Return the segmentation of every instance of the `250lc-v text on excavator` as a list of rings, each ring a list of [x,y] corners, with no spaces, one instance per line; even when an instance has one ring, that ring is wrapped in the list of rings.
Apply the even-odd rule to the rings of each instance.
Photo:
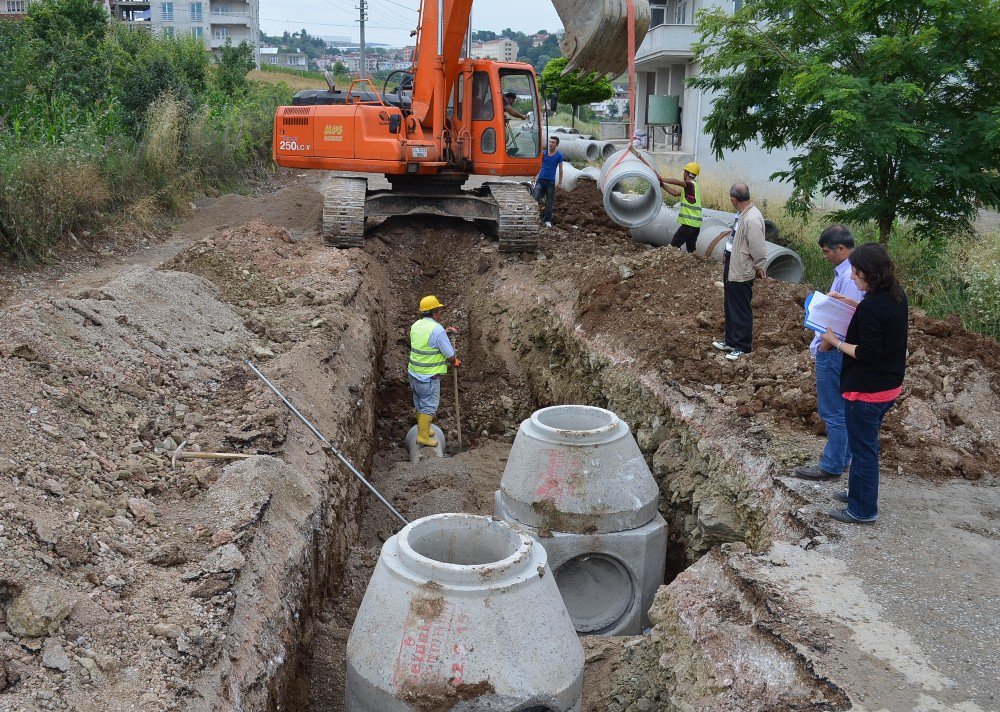
[[[473,0],[422,0],[420,11],[413,68],[387,76],[380,91],[370,79],[356,80],[345,90],[298,92],[291,106],[279,107],[275,118],[273,154],[277,165],[293,168],[385,174],[392,190],[369,190],[366,178],[333,174],[325,190],[323,229],[327,240],[338,247],[362,246],[366,219],[415,214],[443,215],[485,221],[498,232],[501,251],[534,251],[539,229],[538,210],[525,185],[515,181],[491,181],[474,190],[462,190],[469,175],[532,176],[539,172],[543,150],[541,113],[535,72],[529,64],[463,58]],[[637,42],[641,42],[650,21],[648,0],[552,0],[566,30],[560,49],[569,60],[567,69],[610,74],[620,74],[627,65],[629,14],[633,15]],[[511,123],[503,99],[513,91],[521,108],[535,120]],[[390,81],[398,74],[399,80],[390,92]]]

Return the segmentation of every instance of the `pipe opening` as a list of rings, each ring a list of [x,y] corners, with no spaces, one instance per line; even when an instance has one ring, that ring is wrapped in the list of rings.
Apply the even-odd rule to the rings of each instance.
[[[801,283],[804,277],[804,269],[801,261],[797,256],[790,254],[779,254],[769,260],[765,266],[765,271],[768,277],[774,279],[794,283]]]
[[[650,221],[650,216],[654,217],[659,211],[662,201],[661,195],[656,191],[651,183],[640,175],[626,174],[605,195],[605,208],[611,218],[619,224],[626,226],[645,224]]]
[[[570,433],[582,435],[593,435],[613,429],[617,419],[615,415],[609,411],[597,407],[576,405],[554,406],[537,411],[532,417],[541,426]]]
[[[462,515],[439,515],[412,523],[406,535],[406,540],[413,552],[435,562],[463,566],[476,566],[497,564],[514,556],[522,548],[522,539],[514,530],[507,526],[485,518]]]
[[[554,575],[566,606],[577,632],[583,634],[601,633],[615,625],[631,608],[634,596],[632,579],[627,568],[616,558],[607,554],[591,553],[574,557],[559,567]]]

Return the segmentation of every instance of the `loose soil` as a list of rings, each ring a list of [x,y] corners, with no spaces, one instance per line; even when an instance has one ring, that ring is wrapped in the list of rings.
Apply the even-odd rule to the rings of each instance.
[[[240,361],[254,357],[409,519],[448,510],[488,514],[517,425],[536,408],[562,400],[566,363],[642,374],[644,389],[670,391],[754,443],[748,456],[763,462],[778,441],[783,453],[768,466],[768,489],[806,510],[815,492],[793,491],[779,481],[794,462],[812,462],[822,442],[801,308],[807,288],[769,281],[755,285],[755,351],[733,365],[709,346],[723,328],[720,265],[671,249],[638,245],[607,219],[591,185],[557,197],[556,228],[546,231],[536,258],[504,255],[470,224],[432,220],[390,220],[372,229],[364,250],[333,251],[317,235],[322,202],[313,174],[260,197],[226,196],[204,206],[165,243],[118,259],[100,255],[60,274],[12,275],[0,289],[0,446],[0,709],[232,709],[234,693],[294,709],[341,710],[346,639],[382,542],[398,530],[395,521],[332,462]],[[906,388],[882,429],[884,486],[941,486],[965,477],[963,496],[971,500],[1000,473],[997,344],[944,322],[913,314]],[[410,464],[402,442],[414,419],[405,369],[408,331],[420,296],[433,293],[447,305],[444,322],[458,326],[463,452],[458,451],[451,374],[443,382],[438,423],[446,432],[450,457]],[[630,709],[623,701],[666,707],[666,686],[649,691],[659,657],[644,637],[588,642],[588,710]],[[264,455],[228,469],[208,460],[171,467],[170,454],[184,440],[194,449]],[[18,606],[37,583],[56,591],[36,630],[24,633]],[[568,323],[566,338],[591,345],[591,360],[530,326],[555,316]],[[693,520],[667,491],[661,507],[681,541],[694,535]],[[794,679],[828,708],[843,708],[843,693],[818,688],[804,663]],[[635,429],[649,459],[683,467],[684,451],[669,453]],[[996,543],[996,532],[977,513],[974,536]],[[920,629],[921,640],[946,634],[947,620]],[[917,571],[907,586],[929,585],[940,571]],[[660,593],[697,589],[693,573]],[[659,630],[678,630],[661,602]],[[966,590],[977,600],[987,594],[974,575]],[[894,593],[871,571],[883,603]],[[628,681],[620,676],[623,659],[637,671]],[[889,529],[905,547],[905,527]],[[725,609],[739,620],[743,601]],[[572,393],[590,393],[595,386],[582,382]],[[800,552],[823,543],[807,537]],[[963,507],[955,522],[972,521]]]

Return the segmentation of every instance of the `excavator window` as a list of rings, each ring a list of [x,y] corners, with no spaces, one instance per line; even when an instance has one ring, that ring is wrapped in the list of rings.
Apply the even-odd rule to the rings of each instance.
[[[474,121],[487,120],[492,120],[494,117],[494,106],[492,90],[489,74],[486,72],[475,72],[473,76],[473,89],[472,118]]]
[[[540,154],[540,141],[538,127],[534,120],[539,114],[536,88],[533,74],[522,70],[502,69],[500,73],[500,86],[504,104],[505,138],[506,152],[508,156],[522,158],[534,158]]]

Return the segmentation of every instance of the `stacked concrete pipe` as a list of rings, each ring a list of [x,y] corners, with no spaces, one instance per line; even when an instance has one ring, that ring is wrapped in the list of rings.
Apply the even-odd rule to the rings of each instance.
[[[629,635],[641,633],[647,623],[647,615],[658,587],[662,584],[666,553],[666,523],[657,510],[659,489],[626,423],[609,411],[591,406],[565,405],[541,409],[521,423],[495,498],[495,515],[538,540],[545,548],[558,586],[578,634]]]
[[[465,514],[439,514],[414,521],[385,543],[360,607],[347,643],[346,711],[351,712],[417,712],[421,710],[545,710],[549,712],[578,712],[581,705],[584,653],[548,566],[545,549],[527,536],[492,518]]]
[[[581,170],[568,163],[563,163],[563,179],[559,187],[567,191],[575,190],[579,185],[580,180],[584,179],[596,182],[600,174],[600,169],[593,167],[587,167]]]
[[[720,234],[731,229],[736,219],[736,214],[717,210],[703,209],[703,221],[696,247],[696,253],[703,256],[709,256],[722,263],[725,253],[726,238],[719,238]],[[770,241],[765,242],[766,253],[765,272],[769,278],[800,284],[804,277],[804,265],[800,256],[794,251]],[[669,246],[674,233],[679,227],[677,208],[664,205],[653,221],[645,225],[631,230],[631,237],[637,241],[658,246]]]
[[[656,218],[663,204],[662,192],[656,172],[652,167],[652,156],[639,152],[634,153],[627,149],[616,152],[607,158],[601,170],[598,185],[603,194],[605,211],[614,222],[625,227],[635,229],[648,225]],[[636,193],[627,193],[620,189],[625,181],[631,181],[640,192]]]
[[[590,162],[597,161],[601,154],[601,149],[597,142],[581,140],[561,140],[558,149],[567,160],[582,160]]]

